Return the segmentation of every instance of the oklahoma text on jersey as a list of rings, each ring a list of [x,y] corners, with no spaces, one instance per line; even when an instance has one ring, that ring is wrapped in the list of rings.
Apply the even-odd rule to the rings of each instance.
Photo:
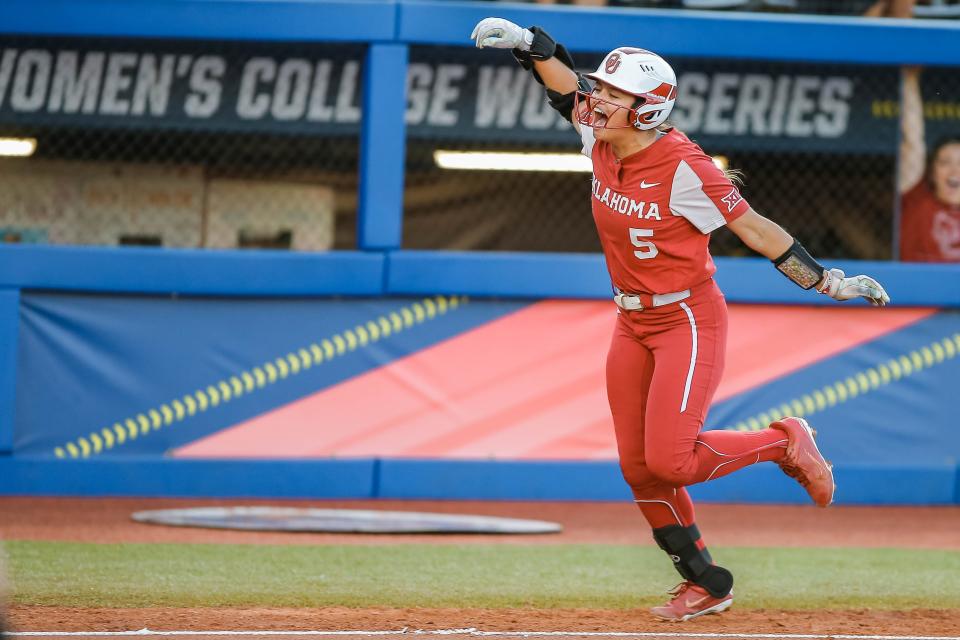
[[[609,187],[604,188],[599,180],[594,176],[593,181],[593,197],[601,203],[605,205],[615,212],[640,219],[651,219],[661,220],[659,204],[652,201],[647,208],[647,202],[635,200],[613,190]]]

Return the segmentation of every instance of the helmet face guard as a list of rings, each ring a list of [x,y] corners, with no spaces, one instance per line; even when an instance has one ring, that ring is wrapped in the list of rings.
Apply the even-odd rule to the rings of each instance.
[[[663,122],[671,109],[676,93],[676,87],[671,87],[667,96],[651,93],[636,95],[636,99],[632,107],[628,107],[597,97],[591,93],[577,90],[575,98],[575,110],[579,124],[596,129],[629,129],[648,130],[654,128]],[[608,126],[610,122],[620,109],[627,111],[627,124],[618,126]],[[611,106],[615,109],[607,115],[598,113],[597,108],[602,105]]]
[[[575,98],[575,110],[579,124],[596,129],[624,129],[633,128],[632,122],[635,117],[635,110],[597,97],[591,93],[577,90]],[[627,111],[626,124],[618,126],[607,126],[620,109]],[[615,109],[609,114],[601,116],[596,109],[601,105],[609,105]]]

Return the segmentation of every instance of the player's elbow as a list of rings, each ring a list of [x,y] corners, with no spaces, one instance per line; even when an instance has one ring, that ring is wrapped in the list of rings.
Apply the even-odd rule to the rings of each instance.
[[[792,242],[792,237],[777,224],[758,214],[754,214],[742,224],[736,225],[731,225],[731,230],[752,250],[770,259],[774,259],[782,253],[784,245],[789,246]]]
[[[756,232],[749,232],[740,236],[741,241],[748,247],[755,252],[763,254],[765,246],[764,237],[760,234]]]
[[[741,232],[737,234],[740,240],[749,248],[755,252],[766,256],[767,246],[767,240],[760,230],[750,228],[741,230]]]

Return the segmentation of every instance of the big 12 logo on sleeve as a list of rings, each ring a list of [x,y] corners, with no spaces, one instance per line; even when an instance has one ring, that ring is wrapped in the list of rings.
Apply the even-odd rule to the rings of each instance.
[[[735,207],[744,199],[734,186],[729,193],[720,199],[727,205],[727,213],[732,212]]]

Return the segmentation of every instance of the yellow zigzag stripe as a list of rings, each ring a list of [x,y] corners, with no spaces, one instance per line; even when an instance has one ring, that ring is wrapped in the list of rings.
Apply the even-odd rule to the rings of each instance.
[[[960,332],[942,339],[823,387],[779,405],[746,420],[739,422],[730,429],[742,431],[756,431],[767,427],[770,422],[785,416],[808,416],[856,397],[874,391],[882,386],[909,376],[914,373],[941,363],[954,357],[960,352]]]
[[[337,357],[456,309],[470,300],[465,296],[434,296],[411,304],[403,308],[311,344],[258,366],[148,410],[55,448],[54,455],[58,458],[88,458],[152,432],[213,408]]]

